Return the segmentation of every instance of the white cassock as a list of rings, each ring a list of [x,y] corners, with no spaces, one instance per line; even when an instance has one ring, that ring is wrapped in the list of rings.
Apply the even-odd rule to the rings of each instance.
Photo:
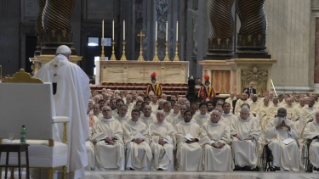
[[[308,122],[315,119],[314,112],[315,112],[315,108],[313,107],[310,108],[308,105],[305,105],[302,109],[301,114],[300,112],[299,120],[297,121],[295,121],[295,125],[298,130],[298,131],[300,134],[300,138],[303,138],[303,132],[305,127]]]
[[[172,123],[172,121],[173,121],[175,117],[179,115],[179,113],[175,114],[174,112],[171,112],[171,114],[165,117],[165,120],[170,123]]]
[[[296,113],[293,105],[290,106],[286,104],[284,107],[287,111],[287,118],[291,119],[291,121],[296,121],[298,117]]]
[[[123,129],[123,132],[124,142],[126,146],[126,168],[131,168],[135,170],[150,170],[150,163],[152,159],[152,152],[149,143],[150,143],[149,136],[149,130],[147,126],[143,122],[139,121],[134,122],[130,119],[129,119],[122,125]],[[145,141],[139,144],[138,144],[132,141],[133,140],[137,138],[136,136],[138,133],[142,135],[144,140]]]
[[[206,123],[209,119],[210,121],[210,115],[207,113],[203,115],[204,114],[199,113],[194,115],[192,120],[196,123],[197,123],[201,128],[205,122]]]
[[[142,113],[139,119],[139,121],[140,121],[147,125],[147,129],[150,125],[151,124],[155,121],[156,121],[156,116],[153,114],[152,114],[148,117],[147,117],[143,114]]]
[[[232,112],[233,108],[233,103],[234,97],[232,100],[230,97],[226,99],[225,102],[228,102],[230,104],[231,110]]]
[[[96,134],[95,135],[99,136],[103,136],[103,138],[110,137],[116,139],[116,141],[115,145],[110,145],[103,140],[99,141],[97,141],[96,148],[96,158],[97,166],[101,168],[110,169],[117,169],[124,170],[124,162],[125,158],[124,153],[124,147],[122,139],[123,137],[123,132],[121,124],[116,120],[112,117],[113,118],[107,119],[104,118],[96,124],[95,129]]]
[[[165,117],[169,116],[171,113],[171,111],[167,112],[166,112],[163,110]]]
[[[267,113],[267,119],[265,125],[266,126],[269,122],[269,120],[275,118],[276,114],[277,116],[278,109],[281,107],[277,104],[276,106],[273,104],[269,106]]]
[[[302,115],[301,114],[304,106],[297,105],[294,107],[296,115],[298,116]]]
[[[186,143],[187,140],[185,136],[188,134],[190,134],[195,138],[199,139],[200,126],[192,121],[187,123],[184,121],[176,125],[176,133],[177,149],[176,156],[178,164],[178,170],[181,171],[198,171],[202,170],[202,149],[198,142],[190,143]]]
[[[242,166],[240,167],[249,166],[254,169],[257,165],[258,157],[258,141],[259,137],[261,134],[261,129],[259,125],[257,120],[255,120],[250,117],[247,118],[249,119],[244,120],[239,117],[237,117],[239,118],[232,123],[231,132],[232,135],[238,134],[240,136],[241,140],[235,137],[233,137],[232,146],[233,154],[235,161],[235,165]],[[244,140],[250,136],[254,137],[253,138],[252,140]]]
[[[168,170],[173,171],[174,169],[174,158],[173,151],[175,147],[176,142],[175,139],[175,133],[174,129],[172,125],[166,121],[162,121],[164,122],[160,123],[157,121],[151,124],[149,128],[150,132],[151,140],[151,147],[153,155],[153,169],[156,169],[155,170],[160,168],[164,170]],[[163,146],[158,143],[160,139],[164,139],[167,143]]]
[[[267,123],[268,119],[267,121],[267,113],[270,105],[266,106],[263,104],[261,104],[259,108],[258,113],[259,123],[262,129],[265,129],[265,127]]]
[[[100,121],[103,117],[103,116],[101,112],[100,113],[95,115],[94,113],[95,118],[96,116]]]
[[[184,118],[180,115],[182,114],[178,114],[177,116],[173,118],[170,122],[174,127],[176,127],[176,123],[177,124],[180,122],[184,121]]]
[[[309,148],[309,158],[311,163],[314,167],[319,168],[319,141],[318,139],[313,139]],[[319,136],[319,123],[317,123],[314,119],[314,121],[307,123],[306,127],[305,127],[303,135],[304,139],[312,139]]]
[[[89,125],[87,118],[87,112],[90,93],[89,78],[79,66],[73,63],[69,62],[67,58],[63,55],[58,55],[49,62],[40,68],[40,69],[34,77],[40,79],[45,82],[51,82],[56,84],[56,93],[53,97],[55,106],[56,116],[67,116],[71,119],[68,125],[68,171],[74,172],[75,177],[78,178],[84,176],[84,167],[88,165],[85,141],[89,139],[90,134]],[[63,124],[57,124],[56,133],[56,140],[62,141],[60,137],[63,132]]]
[[[276,163],[281,169],[282,170],[299,171],[299,163],[300,159],[299,154],[299,149],[298,144],[297,142],[299,137],[299,133],[295,128],[293,122],[286,118],[285,119],[277,117],[271,120],[266,127],[265,137],[269,142],[268,146],[271,151],[273,156]],[[286,128],[283,129],[276,129],[276,126],[282,122],[283,119],[285,122],[291,129],[289,132]],[[293,139],[293,142],[286,144],[283,141],[289,138]]]
[[[230,128],[226,124],[221,122],[215,123],[211,122],[211,120],[210,120],[204,124],[200,130],[200,142],[199,140],[200,145],[202,145],[204,151],[203,152],[203,167],[205,171],[232,171],[234,167],[234,165],[231,152],[231,148],[228,144],[231,142],[230,133]],[[212,144],[216,142],[221,142],[225,144],[222,148],[218,148],[212,147]]]
[[[223,113],[222,116],[223,117],[228,120],[229,125],[230,124],[237,119],[237,116],[230,112],[230,113],[227,114]]]
[[[258,101],[255,102],[251,101],[249,103],[250,109],[250,113],[256,115],[257,115],[259,110],[260,104],[260,102]]]
[[[127,113],[125,116],[121,117],[117,114],[116,116],[112,116],[122,124],[127,121],[130,117]]]
[[[95,148],[92,142],[91,141],[87,141],[85,142],[86,148],[88,159],[88,166],[85,168],[88,170],[94,169],[96,165],[95,164]],[[92,115],[89,115],[88,117],[89,123],[91,134],[96,132],[94,130],[96,124],[99,120],[96,116]]]
[[[242,104],[247,103],[248,105],[248,100],[246,100],[238,99],[235,106],[235,112],[234,110],[235,115],[239,115],[240,114],[241,106]]]

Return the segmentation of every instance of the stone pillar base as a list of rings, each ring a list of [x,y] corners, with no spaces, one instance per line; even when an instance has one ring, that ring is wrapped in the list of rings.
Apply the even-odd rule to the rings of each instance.
[[[203,78],[205,74],[206,75],[210,76],[211,82],[214,88],[217,93],[225,94],[234,93],[241,93],[245,87],[247,87],[250,81],[254,81],[255,85],[258,95],[263,96],[267,90],[271,90],[271,81],[270,83],[271,75],[271,69],[273,64],[277,62],[277,60],[270,59],[250,58],[236,58],[238,59],[222,60],[207,60],[199,62],[203,69]]]
[[[56,55],[39,55],[41,56],[31,57],[29,58],[30,60],[33,64],[31,68],[33,70],[33,74],[34,76],[41,67],[43,65],[47,63],[52,60],[55,56]],[[79,64],[77,63],[82,60],[83,57],[81,56],[71,55],[70,59],[70,63],[71,62],[75,64]]]

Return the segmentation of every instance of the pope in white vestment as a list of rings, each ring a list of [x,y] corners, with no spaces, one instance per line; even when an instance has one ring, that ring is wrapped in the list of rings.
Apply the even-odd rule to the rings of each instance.
[[[54,101],[56,114],[56,116],[67,116],[71,119],[68,125],[68,171],[74,172],[74,178],[80,178],[84,176],[84,167],[88,165],[85,141],[88,140],[90,135],[89,124],[87,120],[87,112],[90,93],[89,78],[79,66],[73,63],[69,62],[71,52],[70,48],[64,45],[62,45],[57,48],[56,55],[52,60],[40,68],[40,69],[34,77],[40,79],[45,82],[53,82]],[[56,128],[56,135],[55,139],[61,141],[60,136],[62,137],[63,125],[59,124],[58,128]]]
[[[137,170],[150,170],[152,155],[151,149],[149,143],[150,143],[149,136],[149,130],[147,126],[142,122],[138,120],[140,116],[140,112],[137,110],[132,110],[131,115],[132,118],[126,121],[122,126],[123,128],[124,142],[126,146],[126,168]]]
[[[230,134],[230,128],[224,123],[219,121],[221,114],[219,111],[215,110],[211,113],[211,120],[210,120],[204,124],[200,131],[200,139],[199,143],[203,146],[203,166],[205,171],[232,171],[234,167],[231,151],[231,147],[228,145],[231,141]]]
[[[299,161],[300,161],[298,144],[299,132],[295,128],[293,122],[286,118],[287,112],[285,108],[279,108],[277,115],[277,117],[272,120],[266,127],[265,137],[269,142],[268,146],[271,151],[274,158],[274,164],[278,166],[283,170],[288,171],[299,171]]]
[[[176,133],[177,149],[176,156],[178,164],[178,170],[181,171],[198,171],[202,170],[202,149],[198,142],[199,138],[200,126],[197,124],[191,121],[192,119],[192,115],[190,111],[189,110],[184,113],[184,121],[177,124],[176,127]]]
[[[261,129],[259,125],[257,120],[255,120],[250,117],[249,108],[245,106],[241,109],[240,116],[232,123],[231,132],[231,133],[233,137],[232,148],[235,161],[235,165],[239,167],[249,167],[249,170],[253,169],[257,166],[258,154],[258,139],[261,134]]]
[[[175,131],[172,125],[164,120],[165,116],[163,111],[159,111],[158,113],[157,111],[157,121],[152,123],[149,128],[150,132],[151,140],[151,147],[153,155],[153,169],[158,170],[166,170],[173,171],[174,169],[174,158],[173,151],[175,147],[176,143],[175,138]]]
[[[102,111],[104,118],[97,123],[95,127],[95,136],[99,136],[97,141],[96,148],[96,156],[97,166],[102,169],[115,169],[124,170],[124,162],[125,158],[124,153],[124,147],[122,137],[123,139],[123,132],[121,123],[112,117],[112,111],[109,106],[105,106]]]
[[[304,139],[308,139],[312,140],[312,141],[309,148],[309,158],[311,163],[314,167],[319,168],[319,112],[317,111],[315,115],[315,120],[311,122],[307,123],[306,127],[305,127],[303,135]]]

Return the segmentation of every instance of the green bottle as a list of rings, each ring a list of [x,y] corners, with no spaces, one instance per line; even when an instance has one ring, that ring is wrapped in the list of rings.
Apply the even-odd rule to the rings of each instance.
[[[20,144],[26,144],[26,130],[25,125],[22,125],[22,127],[20,135]]]

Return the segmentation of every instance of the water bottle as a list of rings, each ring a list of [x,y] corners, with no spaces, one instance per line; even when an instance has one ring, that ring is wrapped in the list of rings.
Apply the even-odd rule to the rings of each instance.
[[[22,125],[22,127],[20,135],[20,144],[26,144],[26,130],[25,125]]]

